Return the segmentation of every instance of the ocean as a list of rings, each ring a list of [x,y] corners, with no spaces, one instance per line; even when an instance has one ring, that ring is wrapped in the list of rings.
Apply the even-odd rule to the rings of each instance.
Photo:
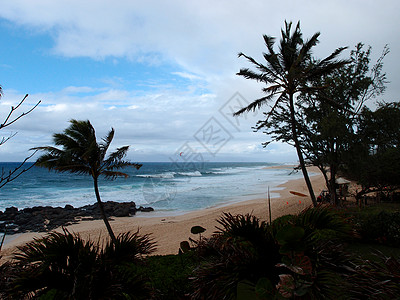
[[[271,198],[279,197],[279,185],[293,179],[302,178],[300,173],[291,174],[291,170],[286,168],[265,168],[274,165],[270,163],[229,163],[211,162],[187,164],[183,163],[155,162],[145,162],[139,170],[128,168],[123,171],[129,174],[128,178],[118,178],[112,181],[100,177],[99,184],[100,193],[103,201],[115,201],[119,202],[134,201],[137,206],[149,206],[154,208],[156,213],[163,215],[176,214],[263,197],[267,198],[267,191],[269,186]],[[93,182],[90,176],[65,173],[56,173],[42,168],[34,167],[14,181],[10,182],[0,189],[0,210],[13,206],[19,209],[36,206],[44,206],[63,207],[67,204],[78,207],[96,202],[93,186]],[[17,163],[0,163],[3,173],[19,165]]]

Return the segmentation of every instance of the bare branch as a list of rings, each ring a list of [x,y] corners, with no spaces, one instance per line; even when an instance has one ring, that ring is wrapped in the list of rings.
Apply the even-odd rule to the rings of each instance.
[[[12,170],[5,172],[3,167],[1,172],[0,183],[0,189],[5,185],[10,182],[16,179],[21,175],[31,169],[35,164],[23,169],[22,168],[27,161],[35,155],[37,151],[34,151],[33,153],[24,159],[25,160]]]
[[[19,102],[17,106],[12,106],[10,111],[6,118],[2,124],[0,124],[0,129],[2,129],[14,123],[21,118],[32,112],[41,102],[41,100],[36,103],[32,108],[25,112],[24,112],[15,118],[13,120],[12,117],[13,113],[21,106],[28,96],[28,94],[26,94],[24,98]]]
[[[24,168],[24,164],[31,158],[34,156],[37,151],[34,151],[32,154],[25,158],[23,162],[13,169],[6,172],[3,167],[0,174],[0,188],[1,188],[8,183],[16,179],[24,173],[31,169],[35,165],[33,164],[28,167]],[[39,101],[30,109],[22,113],[15,117],[12,115],[20,108],[27,98],[29,94],[26,94],[24,98],[15,106],[11,106],[10,111],[4,120],[0,125],[0,130],[8,126],[9,126],[30,113],[42,102]],[[7,137],[2,137],[0,140],[0,146],[4,144],[16,135],[16,133],[12,133]],[[2,91],[0,86],[0,97]]]
[[[0,146],[4,144],[9,140],[14,137],[17,133],[12,133],[7,137],[2,137],[0,141]]]

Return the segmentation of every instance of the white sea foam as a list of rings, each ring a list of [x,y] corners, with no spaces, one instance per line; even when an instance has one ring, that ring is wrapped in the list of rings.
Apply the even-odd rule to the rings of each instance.
[[[170,178],[174,178],[175,172],[165,172],[167,173],[155,174],[148,174],[136,175],[136,177],[149,178],[163,178],[167,179]]]
[[[266,164],[209,163],[196,170],[187,168],[183,165],[178,168],[167,163],[153,164],[144,165],[143,170],[132,171],[129,178],[112,181],[103,180],[99,182],[101,196],[103,201],[115,201],[120,202],[133,201],[139,206],[152,206],[158,211],[172,211],[176,212],[200,209],[239,199],[246,200],[250,197],[264,197],[269,185],[271,192],[274,187],[288,180],[302,177],[299,173],[291,175],[289,169],[264,169]],[[0,196],[0,210],[13,206],[20,208],[42,205],[61,206],[68,204],[78,207],[89,204],[93,204],[96,200],[93,189],[93,183],[90,176],[77,176],[73,174],[55,174],[42,169],[35,171],[36,173],[18,182],[13,183],[2,188]]]
[[[179,172],[176,174],[183,176],[188,176],[195,177],[202,176],[202,175],[200,171],[195,171],[193,172]]]

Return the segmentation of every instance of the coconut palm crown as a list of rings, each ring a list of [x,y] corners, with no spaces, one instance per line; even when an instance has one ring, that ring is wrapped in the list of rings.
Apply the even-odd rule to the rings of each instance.
[[[239,53],[239,57],[244,57],[255,66],[257,72],[244,67],[236,74],[268,85],[261,90],[267,95],[252,102],[238,111],[233,115],[239,115],[252,110],[260,109],[263,105],[268,104],[272,101],[269,112],[266,113],[267,119],[258,123],[256,130],[264,127],[268,122],[268,118],[279,108],[284,107],[291,125],[292,139],[295,145],[299,160],[300,165],[312,200],[315,206],[317,204],[308,175],[305,165],[298,137],[298,129],[296,128],[295,107],[295,94],[301,92],[311,92],[323,88],[320,86],[315,86],[311,84],[317,78],[328,74],[339,68],[348,62],[344,60],[335,60],[346,47],[336,49],[331,55],[322,60],[313,60],[311,54],[311,50],[318,42],[319,32],[314,34],[309,40],[304,41],[300,29],[300,21],[292,34],[291,30],[292,22],[285,22],[285,29],[280,30],[282,37],[280,41],[279,52],[274,51],[275,38],[267,35],[263,36],[265,44],[267,48],[267,53],[262,53],[266,63],[263,64],[258,62],[253,58],[242,53]]]
[[[59,172],[67,172],[79,174],[91,175],[93,179],[95,193],[98,205],[109,234],[113,242],[117,241],[105,214],[98,187],[98,179],[101,174],[110,179],[114,179],[118,177],[128,177],[128,174],[120,171],[123,167],[132,166],[138,169],[143,165],[130,162],[124,159],[130,146],[122,147],[111,153],[106,157],[109,147],[113,139],[115,132],[113,128],[108,132],[107,136],[103,138],[101,142],[97,142],[94,128],[89,120],[81,121],[72,119],[69,127],[65,129],[63,133],[57,133],[53,135],[53,141],[56,146],[61,146],[61,149],[53,146],[36,147],[31,149],[47,152],[37,159],[35,165]]]

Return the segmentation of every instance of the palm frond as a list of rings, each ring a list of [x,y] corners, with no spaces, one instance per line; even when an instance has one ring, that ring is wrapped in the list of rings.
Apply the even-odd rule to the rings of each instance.
[[[244,112],[248,112],[252,110],[254,111],[256,108],[260,108],[263,104],[271,98],[270,94],[269,96],[263,97],[254,101],[247,106],[239,110],[232,115],[237,116],[243,114]]]
[[[99,147],[101,152],[101,160],[104,160],[106,154],[113,139],[115,132],[113,127],[109,132],[107,136],[103,138],[101,143],[99,143]]]
[[[127,178],[130,176],[127,173],[116,171],[103,170],[100,174],[106,177],[106,179],[114,179],[118,177],[122,177]]]
[[[274,71],[260,63],[259,63],[254,59],[253,58],[242,53],[241,54],[240,52],[239,57],[243,56],[248,60],[255,65],[258,70],[264,75],[263,79],[258,81],[263,81],[268,84],[270,80],[271,81],[276,80],[277,76],[278,77],[277,73],[281,73],[279,72]],[[251,70],[247,69],[244,68],[240,70],[240,71],[237,75],[246,77],[246,70],[249,71]],[[271,65],[273,64],[267,60],[269,59],[266,59],[269,64]],[[252,72],[256,75],[257,73]],[[252,79],[257,79],[255,78],[251,78]],[[247,79],[251,79],[249,78],[247,78]],[[268,78],[269,81],[267,81]]]
[[[84,121],[80,121],[72,119],[70,122],[71,124],[69,127],[64,130],[64,134],[72,138],[82,147],[84,147],[90,144],[94,141],[96,140],[95,133],[95,131],[89,120]]]
[[[66,152],[55,147],[49,146],[44,146],[42,147],[35,147],[30,149],[30,150],[45,151],[54,156],[60,156],[64,154]]]
[[[102,259],[111,260],[115,263],[126,261],[134,262],[141,258],[144,255],[150,254],[154,252],[156,248],[156,244],[150,234],[140,235],[138,230],[135,232],[128,232],[117,235],[116,242],[109,241],[105,246],[101,254],[104,258]]]

